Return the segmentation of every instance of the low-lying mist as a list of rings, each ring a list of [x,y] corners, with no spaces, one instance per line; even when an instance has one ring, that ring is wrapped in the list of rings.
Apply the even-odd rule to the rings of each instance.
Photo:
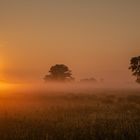
[[[52,82],[49,82],[45,83],[28,83],[12,84],[8,84],[6,89],[6,84],[3,90],[1,88],[1,93],[4,92],[10,93],[27,94],[42,94],[40,93],[47,94],[59,94],[76,93],[74,94],[80,93],[84,93],[96,91],[96,92],[98,91],[115,90],[140,90],[140,85],[136,83],[119,83],[115,82],[101,83],[90,83],[74,82],[64,83]]]
[[[3,140],[19,140],[23,139],[30,140],[77,140],[75,139],[82,140],[92,139],[97,140],[105,140],[103,139],[113,140],[140,139],[139,131],[140,129],[140,91],[139,85],[133,84],[124,84],[104,83],[48,83],[33,83],[27,84],[15,84],[7,85],[7,92],[4,86],[5,91],[0,92],[0,131],[1,129],[0,138]]]

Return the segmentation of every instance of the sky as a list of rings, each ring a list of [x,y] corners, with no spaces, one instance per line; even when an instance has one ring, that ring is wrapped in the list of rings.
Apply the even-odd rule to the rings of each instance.
[[[78,79],[90,77],[94,77],[98,79],[104,78],[102,79],[113,81],[122,81],[127,82],[131,81],[131,74],[128,69],[130,57],[140,55],[140,0],[0,0],[0,79],[11,82],[23,82],[38,81],[42,82],[42,78],[47,74],[51,66],[57,64],[66,64],[72,71],[74,77]]]

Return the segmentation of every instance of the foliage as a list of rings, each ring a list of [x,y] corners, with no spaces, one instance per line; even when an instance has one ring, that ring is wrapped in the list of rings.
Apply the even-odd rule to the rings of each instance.
[[[52,66],[49,71],[49,74],[45,76],[44,80],[47,81],[70,81],[74,79],[72,76],[71,70],[69,70],[69,69],[66,65],[62,64],[57,64],[53,66]]]
[[[140,83],[140,56],[136,57],[131,58],[130,63],[130,67],[129,68],[132,72],[133,75],[137,77],[136,82]]]

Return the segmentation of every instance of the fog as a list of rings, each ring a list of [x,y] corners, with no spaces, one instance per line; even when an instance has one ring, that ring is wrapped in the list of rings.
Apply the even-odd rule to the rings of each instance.
[[[94,91],[104,91],[102,92],[109,90],[129,90],[127,91],[134,90],[140,90],[140,85],[134,82],[132,83],[111,82],[105,83],[86,83],[80,82],[64,83],[48,82],[46,83],[26,83],[16,84],[18,83],[10,84],[6,84],[2,86],[0,86],[4,88],[0,88],[1,94],[4,93],[13,94],[11,93],[24,94],[42,94],[53,95],[60,94],[75,93],[73,94],[84,93],[93,92],[94,94]]]

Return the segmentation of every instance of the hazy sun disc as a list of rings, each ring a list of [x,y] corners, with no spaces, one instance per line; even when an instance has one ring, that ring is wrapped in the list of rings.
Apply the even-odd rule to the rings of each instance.
[[[14,85],[12,84],[1,82],[0,83],[0,91],[10,90],[14,88]]]

